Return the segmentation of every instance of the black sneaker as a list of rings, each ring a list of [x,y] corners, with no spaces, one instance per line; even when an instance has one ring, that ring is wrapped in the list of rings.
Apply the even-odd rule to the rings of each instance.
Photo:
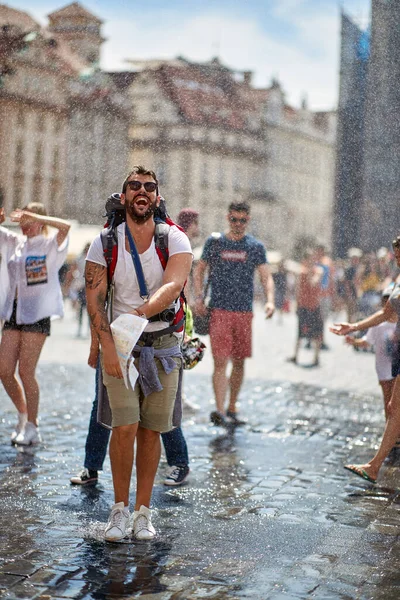
[[[83,468],[80,473],[75,476],[71,477],[70,480],[71,484],[76,485],[82,485],[93,484],[97,483],[98,479],[98,472],[94,470],[90,470],[86,468]]]
[[[210,420],[214,425],[219,426],[227,426],[227,422],[224,415],[218,411],[214,411],[210,413]]]
[[[246,424],[246,421],[238,418],[237,413],[232,411],[227,411],[226,415],[227,415],[228,418],[230,423],[235,426],[241,426]]]
[[[171,486],[178,486],[184,483],[187,478],[189,473],[189,468],[187,464],[182,466],[172,466],[164,481],[164,485]]]

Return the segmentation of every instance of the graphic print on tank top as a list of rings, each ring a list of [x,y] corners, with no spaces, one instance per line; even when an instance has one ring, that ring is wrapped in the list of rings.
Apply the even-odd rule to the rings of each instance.
[[[46,255],[42,256],[27,256],[25,264],[26,277],[27,285],[29,286],[41,284],[44,284],[48,282],[48,275],[46,261]]]

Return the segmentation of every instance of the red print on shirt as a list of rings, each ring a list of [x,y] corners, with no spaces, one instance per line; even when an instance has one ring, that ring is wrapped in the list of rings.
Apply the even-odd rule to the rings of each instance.
[[[247,252],[245,251],[225,250],[221,252],[221,259],[223,260],[235,262],[246,262],[247,258]]]

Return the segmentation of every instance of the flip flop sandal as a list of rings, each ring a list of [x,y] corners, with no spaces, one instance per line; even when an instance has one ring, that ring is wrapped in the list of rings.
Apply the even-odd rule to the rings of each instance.
[[[348,470],[354,474],[366,480],[371,483],[375,484],[378,480],[371,478],[365,470],[360,468],[356,466],[352,466],[348,465],[349,466],[344,466],[344,469]]]

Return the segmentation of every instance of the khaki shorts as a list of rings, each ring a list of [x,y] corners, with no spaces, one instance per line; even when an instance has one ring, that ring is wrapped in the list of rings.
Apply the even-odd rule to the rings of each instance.
[[[159,392],[152,393],[145,398],[137,381],[134,389],[127,389],[123,380],[107,375],[104,369],[102,360],[103,382],[107,389],[112,415],[112,427],[139,423],[144,428],[163,433],[173,429],[172,419],[179,378],[179,368],[182,360],[178,357],[172,357],[178,366],[167,376],[159,359],[155,359],[159,378],[163,389]],[[178,344],[176,336],[168,334],[156,340],[153,345],[154,349],[170,348]],[[139,357],[135,361],[135,366],[139,370]]]

